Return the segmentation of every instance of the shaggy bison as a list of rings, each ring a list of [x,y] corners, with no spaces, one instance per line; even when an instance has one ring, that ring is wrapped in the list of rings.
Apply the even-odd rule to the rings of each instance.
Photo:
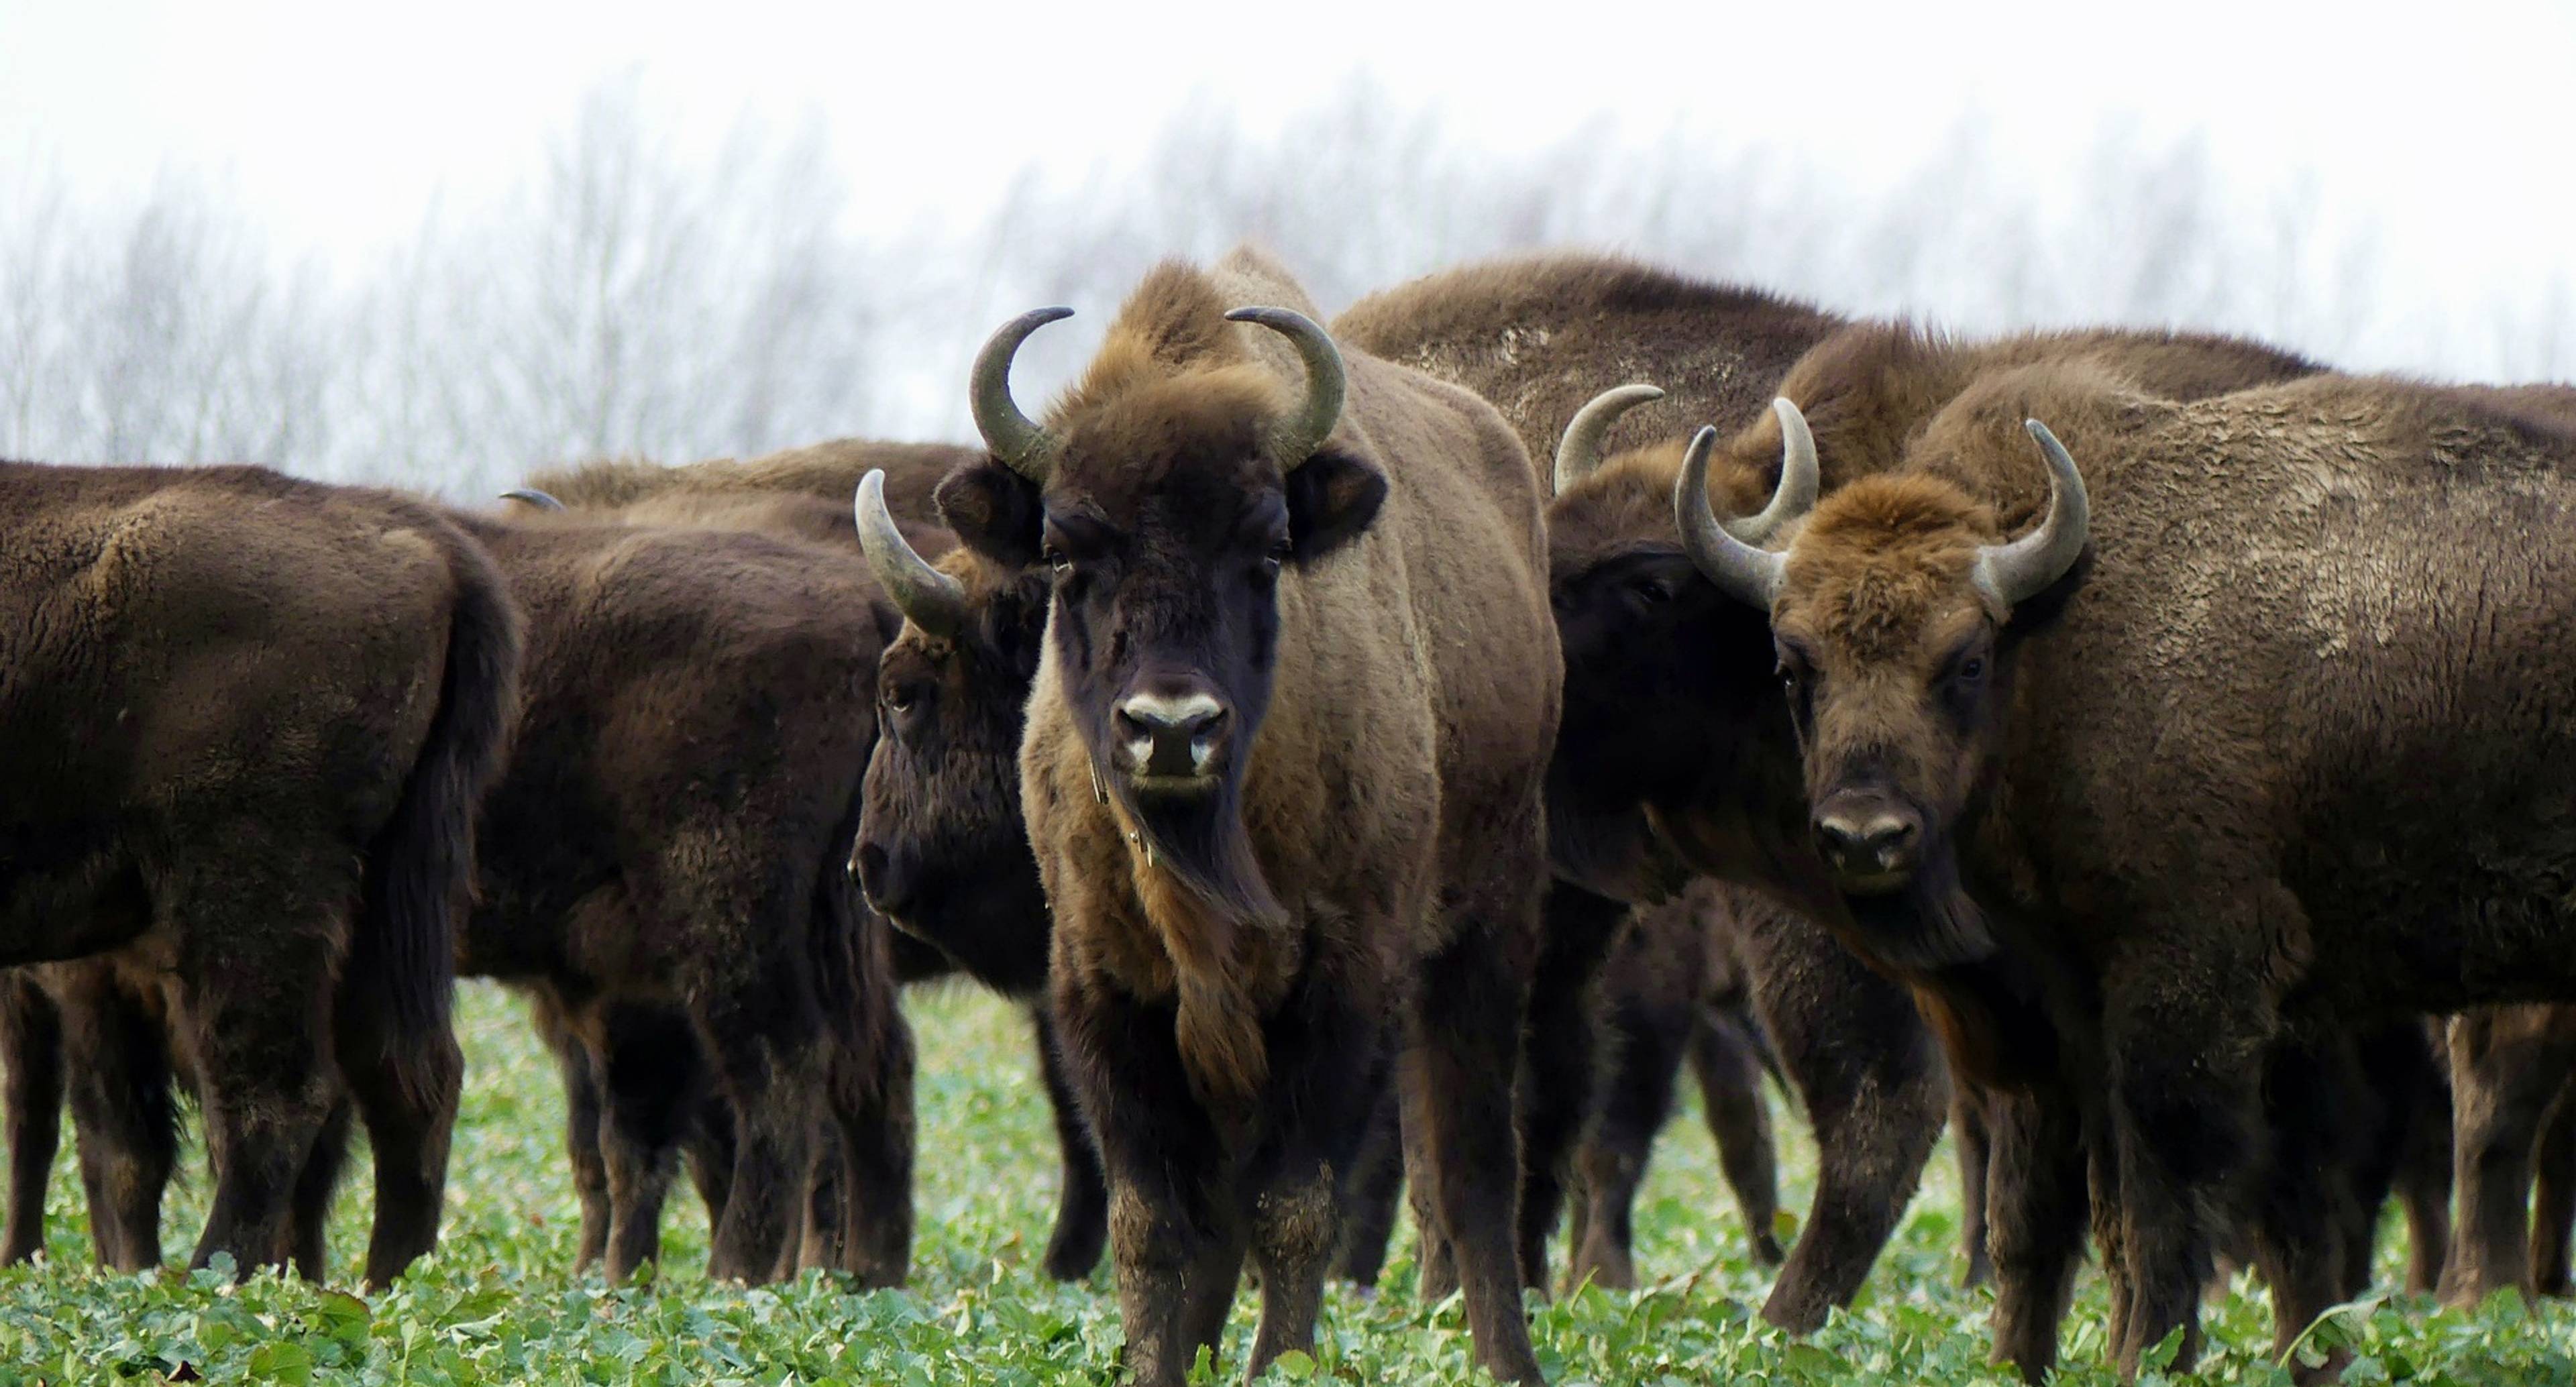
[[[2559,885],[2576,863],[2567,786],[2576,761],[2554,675],[2576,654],[2565,554],[2498,538],[2548,532],[2569,522],[2576,434],[2494,398],[2393,381],[2318,378],[2181,402],[2100,359],[2028,365],[1975,380],[1922,429],[1902,470],[1834,491],[1780,552],[1729,536],[1696,486],[1712,447],[1697,443],[1674,504],[1695,563],[1769,627],[1803,770],[1768,827],[1803,850],[1846,904],[1846,938],[1913,982],[1964,1067],[2031,1095],[2032,1153],[2084,1152],[2115,1289],[2112,1345],[2124,1369],[2179,1326],[2188,1363],[2214,1242],[2284,1127],[2267,1108],[2266,1067],[2365,1016],[2571,996],[2576,950]],[[2260,1180],[2247,1209],[2285,1343],[2333,1299],[2343,1263],[2326,1194],[2313,1182]],[[2026,1293],[1998,1306],[1999,1348],[2035,1376],[2047,1364],[2080,1240],[2086,1170],[2052,1170],[2021,1254]]]
[[[0,464],[0,624],[13,655],[0,700],[0,733],[17,751],[0,811],[0,846],[10,858],[0,965],[49,964],[17,979],[11,1041],[64,1059],[86,1087],[131,1054],[157,1080],[173,1037],[205,1115],[215,1194],[194,1262],[226,1251],[246,1270],[295,1258],[297,1210],[327,1198],[332,1162],[315,1148],[351,1099],[372,1134],[378,1200],[366,1276],[380,1285],[434,1244],[461,1061],[448,1026],[455,916],[473,883],[477,803],[504,756],[520,663],[520,618],[486,554],[432,507],[390,493],[323,486],[252,468],[106,469]],[[59,1091],[13,1062],[13,1147],[39,1122],[50,1135]],[[30,1145],[13,1180],[12,1253],[32,1250],[43,1181],[28,1178]],[[110,1223],[118,1265],[158,1262],[157,1185],[150,1223]],[[103,1208],[131,1207],[143,1167],[84,1161]],[[64,1026],[53,1004],[76,988],[117,1005]]]
[[[1391,1061],[1403,1072],[1406,1135],[1432,1219],[1455,1252],[1480,1359],[1504,1378],[1535,1381],[1508,1224],[1516,1191],[1511,1089],[1542,885],[1540,778],[1554,731],[1557,658],[1541,592],[1537,477],[1510,430],[1472,395],[1365,357],[1344,358],[1306,312],[1238,305],[1303,298],[1283,274],[1239,254],[1223,279],[1173,264],[1155,271],[1131,297],[1081,384],[1038,425],[1010,403],[1005,376],[1017,342],[1058,313],[1024,314],[979,356],[973,403],[993,456],[941,484],[941,509],[966,545],[1008,568],[1051,571],[1051,607],[1022,749],[1024,810],[1056,922],[1051,987],[1075,1084],[1103,1146],[1129,1359],[1143,1382],[1177,1382],[1220,1328],[1247,1247],[1261,1269],[1265,1307],[1251,1370],[1310,1340],[1342,1191]],[[1389,1017],[1404,1023],[1400,1056],[1385,1053]]]

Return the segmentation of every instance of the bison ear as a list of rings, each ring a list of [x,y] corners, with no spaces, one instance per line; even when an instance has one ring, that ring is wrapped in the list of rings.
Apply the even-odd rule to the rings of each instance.
[[[904,619],[899,610],[883,598],[871,598],[868,603],[870,620],[878,637],[880,651],[894,642],[901,633]]]
[[[1293,557],[1300,563],[1320,558],[1363,533],[1373,521],[1388,491],[1386,477],[1373,465],[1328,448],[1314,454],[1287,474],[1285,485]]]
[[[933,499],[944,521],[969,549],[1015,570],[1036,565],[1041,553],[1042,510],[1037,485],[989,456],[951,471],[937,486]]]

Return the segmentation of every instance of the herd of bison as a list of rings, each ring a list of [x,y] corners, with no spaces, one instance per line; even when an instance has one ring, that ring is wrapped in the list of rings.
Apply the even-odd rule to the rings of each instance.
[[[1262,1303],[1249,1371],[1311,1343],[1326,1277],[1372,1283],[1408,1192],[1426,1297],[1460,1294],[1482,1366],[1536,1383],[1523,1292],[1632,1281],[1628,1209],[1685,1064],[1700,1087],[1757,1257],[1781,1267],[1764,1318],[1804,1332],[1857,1291],[1949,1125],[1968,1192],[1967,1276],[1992,1280],[1997,1360],[2045,1375],[2089,1244],[2109,1284],[2108,1351],[2125,1372],[2175,1330],[2193,1361],[2198,1302],[2224,1262],[2261,1274],[2283,1343],[2369,1283],[2380,1207],[2403,1202],[2415,1290],[2565,1292],[2576,1170],[2576,683],[2576,387],[2451,387],[2346,373],[2243,339],[2118,329],[1966,340],[1584,254],[1474,265],[1375,294],[1331,321],[1262,253],[1147,274],[1074,384],[1037,416],[1013,399],[1013,355],[1063,308],[1004,324],[970,369],[981,447],[853,442],[678,467],[609,461],[542,473],[482,509],[247,469],[0,466],[0,1048],[7,1062],[8,1260],[35,1254],[66,1102],[100,1261],[155,1266],[183,1094],[199,1109],[214,1186],[196,1256],[325,1275],[323,1227],[354,1121],[369,1135],[377,1202],[364,1276],[382,1284],[434,1245],[462,1068],[448,1013],[459,974],[519,989],[562,1069],[584,1263],[620,1279],[657,1256],[660,1209],[683,1162],[712,1219],[711,1274],[756,1283],[817,1266],[893,1286],[910,1261],[914,1063],[900,987],[961,973],[1028,1006],[1065,1164],[1048,1272],[1078,1279],[1109,1253],[1135,1380],[1180,1384],[1252,1269]],[[1763,1075],[1794,1087],[1821,1154],[1813,1208],[1783,1257]]]

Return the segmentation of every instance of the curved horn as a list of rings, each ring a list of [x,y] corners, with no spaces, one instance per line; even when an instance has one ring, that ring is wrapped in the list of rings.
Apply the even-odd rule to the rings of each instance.
[[[516,488],[501,493],[501,499],[521,502],[542,510],[557,512],[567,511],[568,507],[558,499],[544,491],[531,488]]]
[[[1613,424],[1632,408],[1664,397],[1664,392],[1649,384],[1628,384],[1607,389],[1585,404],[1567,425],[1556,452],[1554,466],[1554,492],[1560,496],[1599,467],[1601,447]]]
[[[1741,540],[1718,520],[1707,492],[1709,462],[1718,438],[1714,427],[1704,427],[1691,439],[1673,497],[1675,517],[1686,551],[1702,573],[1721,590],[1767,613],[1778,591],[1784,564],[1783,556]]]
[[[1752,544],[1763,544],[1779,526],[1813,508],[1820,491],[1820,472],[1814,438],[1800,408],[1784,397],[1777,397],[1772,404],[1783,434],[1781,474],[1772,499],[1759,514],[1733,522],[1727,527],[1738,537]]]
[[[998,329],[978,352],[972,367],[970,398],[973,417],[989,450],[1004,464],[1031,481],[1043,484],[1051,464],[1052,439],[1020,410],[1010,394],[1009,374],[1016,352],[1028,336],[1044,325],[1073,315],[1071,307],[1039,308],[1019,315]]]
[[[2085,485],[2071,455],[2043,423],[2030,418],[2025,425],[2041,451],[2051,474],[2051,497],[2049,510],[2040,527],[2007,544],[1981,547],[1975,562],[1973,580],[1980,590],[2007,609],[2046,589],[2072,568],[2087,543],[2089,532],[2089,505]]]
[[[951,637],[964,627],[968,603],[961,583],[926,562],[902,535],[883,498],[884,472],[873,468],[861,479],[854,498],[856,530],[866,559],[891,600],[906,618],[932,636]]]
[[[1340,353],[1325,330],[1299,312],[1280,307],[1246,307],[1233,310],[1224,315],[1231,321],[1256,323],[1290,338],[1308,372],[1308,389],[1304,407],[1283,440],[1283,453],[1300,462],[1321,447],[1337,424],[1345,399],[1346,377]]]

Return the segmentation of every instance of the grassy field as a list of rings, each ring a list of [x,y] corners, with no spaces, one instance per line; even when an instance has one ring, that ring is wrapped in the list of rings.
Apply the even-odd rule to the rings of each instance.
[[[570,1274],[578,1214],[559,1151],[561,1103],[553,1072],[510,996],[475,984],[460,1007],[470,1071],[441,1251],[393,1290],[369,1300],[263,1276],[237,1288],[214,1274],[117,1277],[92,1270],[68,1149],[56,1174],[48,1261],[0,1274],[0,1382],[78,1383],[111,1379],[314,1382],[1032,1384],[1112,1382],[1119,1329],[1105,1269],[1084,1286],[1056,1287],[1037,1267],[1054,1201],[1052,1140],[1020,1016],[992,999],[959,990],[912,998],[923,1057],[918,1244],[910,1289],[854,1296],[822,1277],[750,1292],[705,1283],[706,1221],[692,1199],[674,1195],[669,1274],[621,1291]],[[1558,1383],[1965,1383],[2003,1380],[1984,1364],[1989,1298],[1957,1288],[1957,1193],[1946,1151],[1856,1308],[1807,1342],[1790,1341],[1753,1318],[1768,1279],[1752,1262],[1694,1111],[1667,1133],[1638,1215],[1641,1293],[1588,1292],[1538,1308],[1533,1318],[1541,1357]],[[2347,1382],[2576,1384],[2576,1314],[2554,1305],[2534,1316],[2501,1301],[2470,1317],[2399,1299],[2353,1307],[2316,1328],[2359,1353]],[[1471,1379],[1469,1348],[1456,1304],[1416,1304],[1408,1234],[1401,1235],[1379,1298],[1333,1292],[1315,1359],[1282,1363],[1271,1379],[1446,1384]],[[2211,1381],[2287,1382],[2268,1358],[2268,1306],[2242,1277],[2210,1306]],[[2091,1282],[2068,1326],[2065,1383],[2103,1383],[2100,1289]],[[1813,1161],[1801,1124],[1782,1106],[1784,1207],[1802,1211]],[[331,1247],[344,1270],[363,1248],[368,1203],[360,1177],[341,1201]],[[183,1257],[203,1212],[203,1175],[175,1194],[166,1221],[172,1255]],[[1239,1303],[1229,1353],[1249,1345],[1250,1297]]]

